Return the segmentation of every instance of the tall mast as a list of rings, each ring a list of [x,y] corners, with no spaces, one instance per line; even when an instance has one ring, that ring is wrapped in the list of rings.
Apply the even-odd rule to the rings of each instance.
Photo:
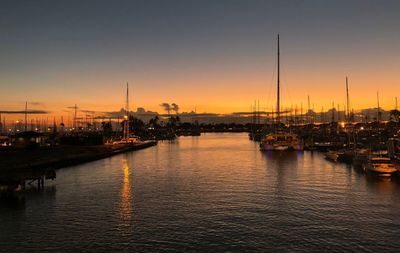
[[[280,50],[279,39],[279,35],[278,33],[277,40],[278,44],[277,57],[277,122],[279,125],[280,121]]]
[[[255,127],[256,124],[256,100],[254,100],[253,109],[253,123]]]
[[[290,121],[293,121],[293,104],[291,104],[290,113]]]
[[[74,130],[77,131],[77,104],[75,104],[74,109]]]
[[[378,91],[377,93],[377,121],[380,122],[380,113],[379,115],[380,108],[379,93]]]
[[[348,82],[348,78],[346,75],[346,100],[347,106],[346,104],[347,108],[347,121],[350,122],[350,117],[349,102],[349,97]]]
[[[307,95],[308,103],[308,112],[309,114],[311,109],[310,104],[310,99],[309,95]],[[312,123],[312,119],[310,117],[309,122],[310,123]]]
[[[300,113],[300,122],[302,125],[303,121],[303,103],[301,102],[300,108],[301,106]]]
[[[27,102],[26,100],[25,109],[25,120],[24,124],[25,122],[25,128],[24,126],[26,132],[27,130]]]
[[[321,110],[321,123],[324,123],[325,119],[323,112],[324,112],[324,108],[322,105]]]
[[[125,119],[126,117],[125,126],[125,139],[127,140],[129,137],[129,86],[127,81],[126,92],[126,109],[125,107],[126,112]]]

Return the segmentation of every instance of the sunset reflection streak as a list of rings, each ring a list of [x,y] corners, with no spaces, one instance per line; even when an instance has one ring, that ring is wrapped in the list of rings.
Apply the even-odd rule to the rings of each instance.
[[[120,205],[119,210],[120,222],[119,229],[123,234],[127,235],[130,233],[132,217],[133,209],[133,201],[132,197],[130,179],[129,180],[130,173],[130,169],[128,163],[128,161],[125,157],[122,162],[123,164],[123,178],[121,191],[120,196]]]

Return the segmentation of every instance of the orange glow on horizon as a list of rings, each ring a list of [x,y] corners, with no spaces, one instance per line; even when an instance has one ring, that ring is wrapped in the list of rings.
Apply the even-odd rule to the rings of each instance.
[[[178,104],[181,112],[189,112],[195,110],[199,113],[216,113],[227,114],[240,111],[249,111],[255,100],[260,100],[260,110],[272,111],[276,103],[276,83],[275,76],[270,72],[262,72],[255,70],[228,78],[230,73],[222,72],[218,75],[194,79],[199,76],[187,74],[186,78],[176,77],[168,81],[166,86],[161,85],[162,81],[158,79],[139,80],[131,83],[132,90],[130,98],[131,110],[136,111],[137,107],[142,107],[146,110],[165,114],[160,104],[165,102]],[[39,118],[68,117],[72,117],[72,108],[66,108],[76,104],[83,110],[92,110],[98,113],[102,112],[119,111],[124,107],[125,89],[123,80],[97,80],[96,87],[89,84],[83,87],[82,92],[78,93],[69,91],[57,92],[49,89],[39,93],[35,91],[28,95],[21,93],[14,93],[3,99],[0,105],[0,110],[24,110],[24,101],[28,101],[29,109],[41,109],[51,112],[45,115],[29,115],[29,118]],[[345,107],[345,75],[334,70],[327,70],[308,75],[292,67],[283,74],[281,91],[282,109],[297,107],[299,111],[302,103],[304,113],[307,109],[307,95],[310,95],[311,105],[315,112],[320,112],[323,106],[325,111],[331,109],[333,100],[336,108],[338,103],[342,111]],[[386,110],[394,109],[396,96],[400,97],[400,91],[397,78],[392,69],[371,71],[366,70],[353,71],[349,77],[350,107],[356,110],[376,107],[376,93],[379,89],[380,97],[380,107]],[[2,114],[8,119],[22,119],[24,115],[12,115]],[[29,101],[40,101],[40,105],[33,104]]]

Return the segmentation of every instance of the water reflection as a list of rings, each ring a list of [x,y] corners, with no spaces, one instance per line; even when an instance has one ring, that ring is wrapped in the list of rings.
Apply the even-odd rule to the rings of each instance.
[[[119,210],[120,218],[120,225],[119,227],[121,231],[125,234],[129,234],[130,233],[132,217],[133,207],[132,192],[132,187],[130,183],[130,170],[127,157],[125,156],[122,161],[123,172],[123,176],[122,187],[120,195],[120,206]]]
[[[7,192],[0,192],[0,210],[12,210],[25,209],[25,201],[26,203],[25,197],[24,195]]]
[[[365,176],[367,183],[369,189],[380,193],[384,193],[395,194],[400,191],[400,187],[399,183],[395,178],[387,177],[382,177],[374,175],[367,175],[369,174],[365,175]]]
[[[117,155],[110,158],[60,171],[60,175],[55,182],[58,192],[25,192],[22,199],[9,199],[7,203],[0,201],[0,249],[5,252],[48,251],[72,252],[76,251],[101,252],[267,252],[287,251],[300,252],[318,252],[325,249],[341,252],[395,252],[400,246],[398,235],[400,228],[400,180],[386,181],[368,176],[341,163],[329,163],[320,152],[260,152],[257,144],[248,140],[248,135],[244,134],[207,134],[200,137],[181,137],[178,142],[161,142],[155,147],[126,154]],[[12,210],[1,205],[15,206]]]
[[[274,183],[275,195],[279,201],[276,203],[279,205],[285,205],[285,198],[286,194],[285,194],[288,189],[288,175],[296,174],[297,166],[298,168],[298,163],[299,155],[297,151],[289,151],[285,152],[273,151],[269,151],[267,152],[263,152],[263,156],[266,160],[266,165],[272,177],[276,179],[274,182],[270,180],[270,183]]]
[[[297,163],[297,159],[298,159],[302,156],[303,152],[300,151],[300,153],[296,151],[287,151],[283,152],[277,151],[265,151],[267,152],[262,152],[264,159],[275,162],[276,163],[279,165],[282,165],[288,163],[293,164]]]
[[[27,200],[35,201],[45,199],[50,201],[54,201],[56,197],[56,185],[51,185],[49,186],[45,186],[44,189],[39,189],[34,186],[28,186],[25,191],[4,190],[0,190],[0,209],[5,210],[24,210],[27,208],[26,205]]]

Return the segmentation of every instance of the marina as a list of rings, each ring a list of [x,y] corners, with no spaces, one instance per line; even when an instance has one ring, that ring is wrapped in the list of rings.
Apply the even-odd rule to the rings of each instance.
[[[218,253],[273,252],[400,252],[400,110],[398,106],[400,57],[400,0],[349,0],[343,1],[277,0],[153,0],[17,1],[2,1],[0,12],[0,92],[0,252],[214,252]]]
[[[47,183],[41,192],[33,188],[11,198],[1,198],[0,211],[0,224],[7,233],[0,233],[0,245],[3,250],[25,251],[40,248],[47,252],[56,249],[60,251],[122,251],[130,249],[136,251],[240,251],[328,251],[332,249],[339,251],[396,251],[400,246],[397,236],[400,226],[400,182],[396,178],[389,180],[370,176],[346,164],[329,162],[324,159],[323,153],[310,151],[260,152],[258,145],[248,139],[247,133],[208,133],[198,137],[180,137],[174,142],[162,142],[151,148],[121,154],[100,160],[67,168],[57,171],[57,179]],[[45,238],[37,231],[46,231]]]

